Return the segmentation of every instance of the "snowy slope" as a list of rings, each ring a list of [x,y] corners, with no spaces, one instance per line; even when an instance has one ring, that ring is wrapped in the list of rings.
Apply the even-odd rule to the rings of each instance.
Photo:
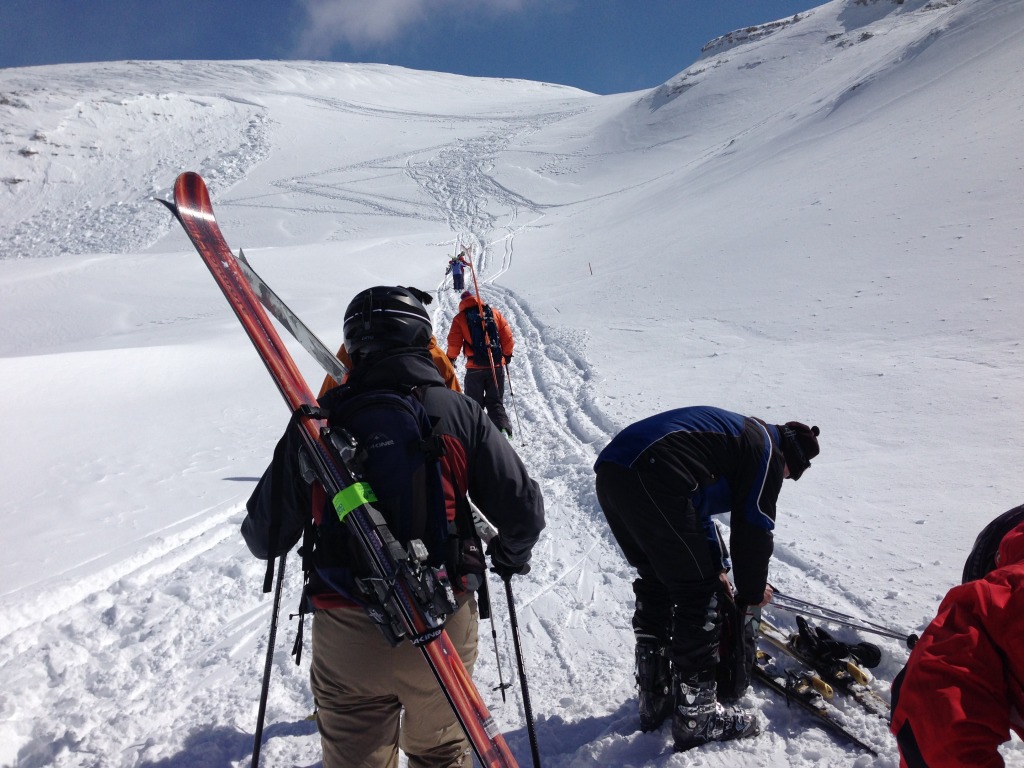
[[[619,427],[664,408],[708,402],[779,422],[794,419],[821,425],[823,453],[810,473],[781,494],[772,580],[783,590],[910,632],[925,624],[959,573],[974,536],[990,518],[1021,501],[1016,485],[1024,388],[1019,347],[1024,123],[1024,1],[836,0],[776,24],[741,31],[679,56],[693,65],[651,91],[602,97],[537,82],[474,79],[381,66],[294,62],[136,62],[0,70],[0,354],[4,551],[0,597],[0,766],[247,766],[269,620],[270,600],[259,593],[263,571],[236,534],[246,499],[288,417],[284,406],[199,259],[154,197],[167,197],[177,172],[195,169],[207,178],[226,235],[329,345],[341,340],[341,309],[361,287],[392,282],[439,290],[434,323],[443,337],[458,302],[442,275],[457,242],[476,244],[483,294],[510,318],[519,343],[511,369],[520,453],[543,487],[550,520],[530,574],[514,583],[542,755],[546,766],[896,766],[896,753],[882,721],[860,722],[877,760],[841,744],[756,688],[741,703],[762,712],[767,731],[755,739],[674,756],[669,733],[637,733],[632,671],[632,575],[607,531],[593,493],[592,459]],[[288,659],[295,623],[282,622],[263,751],[268,765],[315,765],[320,758],[305,670]],[[519,758],[530,763],[520,698],[489,693],[499,674],[485,630],[477,679]],[[907,657],[898,641],[881,640],[887,682]],[[498,622],[503,675],[512,674],[511,637]],[[285,612],[299,599],[295,558],[289,564]],[[297,346],[295,357],[315,387],[322,374]],[[1024,750],[1017,741],[1006,748],[1008,765],[1024,765]]]

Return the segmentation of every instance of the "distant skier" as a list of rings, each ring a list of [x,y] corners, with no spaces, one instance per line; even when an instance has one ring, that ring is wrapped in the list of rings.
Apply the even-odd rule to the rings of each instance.
[[[721,629],[719,600],[734,600],[746,627],[755,628],[760,608],[772,598],[766,577],[772,552],[777,500],[784,478],[799,479],[819,452],[818,429],[794,421],[779,426],[710,406],[675,409],[637,422],[618,433],[599,455],[595,465],[597,498],[612,531],[628,562],[639,571],[633,586],[637,601],[632,622],[636,638],[636,657],[641,729],[654,731],[672,714],[672,731],[677,752],[709,742],[750,736],[758,730],[755,715],[727,709],[719,703],[716,676]],[[712,516],[730,512],[730,540],[736,588],[734,596],[726,575],[728,566]]]
[[[513,359],[514,339],[510,326],[500,311],[480,302],[472,292],[466,290],[461,296],[459,311],[454,320],[447,338],[447,356],[454,365],[463,350],[467,358],[463,392],[483,407],[494,424],[510,438],[512,435],[511,423],[503,402],[505,386],[505,365]]]
[[[466,252],[464,248],[457,256],[450,259],[445,275],[451,274],[453,282],[453,290],[458,291],[464,290],[464,272],[469,263],[466,259]]]
[[[1004,761],[997,747],[1010,739],[1010,729],[1024,738],[1024,506],[1006,512],[982,531],[966,564],[963,584],[948,591],[935,617],[914,647],[906,665],[893,683],[891,729],[896,736],[903,768],[1003,767]]]

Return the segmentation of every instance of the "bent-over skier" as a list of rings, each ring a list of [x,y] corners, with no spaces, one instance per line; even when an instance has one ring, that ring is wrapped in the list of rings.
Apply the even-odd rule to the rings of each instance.
[[[738,738],[758,732],[755,716],[728,709],[718,702],[716,668],[721,631],[719,600],[734,600],[745,627],[755,627],[760,607],[771,599],[767,568],[772,552],[777,500],[784,478],[798,479],[819,452],[818,429],[796,422],[776,425],[714,407],[702,406],[671,410],[634,423],[618,433],[600,453],[595,464],[597,498],[613,534],[638,577],[633,584],[636,600],[632,623],[636,638],[636,663],[641,729],[654,731],[671,715],[675,750],[683,751],[710,741]],[[727,565],[712,516],[730,511],[730,544],[736,592],[734,597],[726,576]]]

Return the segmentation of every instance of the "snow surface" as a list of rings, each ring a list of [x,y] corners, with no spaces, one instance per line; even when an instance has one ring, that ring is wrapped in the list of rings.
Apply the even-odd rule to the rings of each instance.
[[[237,322],[185,237],[160,205],[181,170],[206,176],[225,235],[330,346],[341,340],[341,311],[353,293],[371,284],[400,283],[438,290],[434,323],[443,337],[458,303],[441,276],[458,242],[475,244],[484,296],[510,318],[519,344],[511,368],[518,450],[544,489],[549,523],[528,576],[513,582],[544,766],[897,766],[897,753],[883,721],[852,716],[882,757],[867,756],[809,725],[806,716],[755,687],[741,700],[767,724],[758,738],[673,755],[670,732],[639,733],[632,670],[632,574],[607,531],[593,492],[592,459],[618,428],[677,405],[713,404],[779,422],[794,419],[821,426],[822,455],[802,480],[782,490],[771,579],[782,590],[909,633],[927,624],[985,522],[1020,502],[1024,382],[1020,349],[1024,170],[1024,3],[1019,0],[835,0],[788,20],[711,41],[690,68],[653,90],[604,97],[546,84],[418,72],[393,67],[303,62],[131,62],[0,70],[0,398],[3,552],[0,569],[0,764],[23,766],[242,766],[249,761],[272,600],[260,592],[264,566],[249,555],[238,533],[245,502],[289,416]],[[320,761],[306,670],[289,659],[296,623],[281,619],[263,750],[266,765],[314,766]],[[531,761],[519,688],[503,704],[487,626],[476,679],[523,766]],[[883,694],[907,656],[899,641],[866,637],[885,650],[877,687]],[[503,677],[515,677],[511,637],[500,605],[497,630]],[[300,577],[295,557],[289,560],[283,613],[295,610]],[[297,361],[316,389],[322,376],[310,357],[293,345]],[[1010,764],[1024,766],[1023,746],[1016,739],[1003,749]]]

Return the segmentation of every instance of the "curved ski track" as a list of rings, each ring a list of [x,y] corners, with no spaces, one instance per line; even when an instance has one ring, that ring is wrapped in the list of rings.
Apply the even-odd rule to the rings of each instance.
[[[497,183],[488,172],[505,146],[569,112],[480,120],[481,135],[359,165],[410,176],[431,201],[379,197],[330,178],[353,167],[277,181],[278,185],[322,200],[350,202],[386,214],[448,221],[455,244],[471,244],[485,299],[505,313],[516,337],[516,352],[509,369],[513,395],[507,398],[518,452],[543,487],[548,521],[528,575],[512,580],[528,676],[533,708],[544,762],[549,768],[619,765],[619,754],[648,754],[646,765],[663,765],[671,756],[670,736],[637,731],[633,677],[632,573],[609,534],[596,501],[591,467],[597,452],[619,428],[598,409],[585,336],[545,326],[526,298],[500,285],[500,279],[513,265],[515,235],[544,218],[543,206]],[[17,766],[248,766],[272,599],[258,593],[265,565],[252,559],[237,533],[245,508],[239,507],[196,516],[196,523],[155,544],[139,558],[96,577],[48,603],[29,606],[13,625],[0,628],[0,666],[13,686],[0,693],[0,712],[31,710],[41,713],[33,723],[2,719],[0,735],[30,742],[18,755]],[[296,607],[301,583],[297,556],[293,554],[287,568],[263,752],[266,765],[316,765],[320,757],[308,684],[309,632],[302,667],[295,667],[289,655],[296,627],[287,617]],[[500,674],[485,624],[481,629],[481,652],[475,677],[515,753],[528,765],[529,747],[501,583],[491,580],[503,678],[514,683],[505,705],[493,690]],[[835,601],[838,581],[808,570],[794,548],[780,545],[772,572],[780,586],[799,585],[800,594]],[[458,296],[441,284],[434,323],[442,341],[457,308]],[[758,748],[778,756],[787,754],[787,739],[769,732],[758,739]],[[49,687],[84,692],[75,700],[46,700]],[[707,766],[729,765],[729,752],[707,751]],[[873,742],[889,750],[885,728],[875,727]],[[842,599],[857,613],[858,596],[843,593]],[[747,703],[772,707],[758,692]],[[171,733],[150,725],[175,723]],[[205,726],[195,729],[198,711]]]
[[[505,400],[516,431],[515,447],[543,488],[549,524],[537,549],[531,574],[513,581],[529,676],[531,668],[545,671],[543,679],[529,681],[545,765],[615,765],[617,750],[643,736],[636,731],[632,660],[633,642],[629,619],[633,610],[632,573],[609,534],[594,493],[592,465],[597,453],[622,425],[615,424],[599,410],[585,336],[546,327],[526,299],[499,284],[501,276],[513,266],[515,235],[544,218],[543,206],[499,185],[488,173],[499,151],[533,128],[528,125],[460,144],[408,170],[445,212],[458,244],[471,244],[484,299],[501,310],[512,326],[517,348],[508,370],[513,391]],[[826,602],[834,599],[841,580],[812,572],[790,548],[779,545],[772,576],[781,588]],[[441,339],[458,307],[458,296],[441,282],[435,324]],[[509,741],[521,756],[527,752],[520,712],[498,710],[502,724],[521,724]],[[891,746],[884,726],[869,722],[865,725],[880,750]],[[485,649],[478,665],[478,681],[485,687],[493,667]],[[852,614],[866,615],[867,601],[846,592]],[[507,628],[500,631],[503,660],[514,659]],[[728,753],[710,765],[729,765]],[[672,752],[668,738],[662,748]],[[785,751],[784,740],[774,748]],[[761,696],[759,706],[771,703]]]

